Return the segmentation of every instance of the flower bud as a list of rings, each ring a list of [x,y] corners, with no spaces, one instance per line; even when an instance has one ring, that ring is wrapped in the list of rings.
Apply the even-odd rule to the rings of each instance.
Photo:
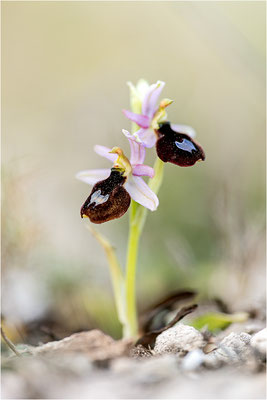
[[[123,176],[123,171],[112,167],[110,175],[108,178],[99,182],[94,185],[91,193],[81,208],[81,217],[88,217],[92,223],[100,224],[120,217],[129,209],[131,200],[130,196],[123,186],[127,178]]]
[[[175,132],[171,127],[169,122],[165,122],[160,124],[158,129],[154,131],[157,134],[158,138],[156,145],[156,150],[159,158],[164,162],[169,162],[183,167],[190,166],[194,165],[197,161],[205,160],[205,154],[201,146],[194,141],[189,135],[182,133]]]

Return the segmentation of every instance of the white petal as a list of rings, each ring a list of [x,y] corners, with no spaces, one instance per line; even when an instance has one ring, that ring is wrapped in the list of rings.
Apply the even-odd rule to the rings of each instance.
[[[196,135],[196,131],[191,127],[186,125],[176,124],[172,124],[171,122],[171,129],[178,133],[183,133],[188,135],[192,138],[194,138]]]
[[[90,185],[94,185],[96,183],[109,177],[110,173],[110,169],[96,169],[94,170],[87,170],[81,171],[76,174],[76,178]]]
[[[151,210],[151,211],[155,211],[158,206],[159,202],[159,201],[156,195],[148,186],[144,181],[142,178],[135,176],[129,176],[124,186],[125,188],[128,192],[133,200],[137,202],[143,206]]]
[[[95,145],[94,147],[94,151],[99,155],[106,158],[114,163],[118,156],[116,155],[118,154],[112,154],[110,153],[111,149],[105,146],[99,145]]]

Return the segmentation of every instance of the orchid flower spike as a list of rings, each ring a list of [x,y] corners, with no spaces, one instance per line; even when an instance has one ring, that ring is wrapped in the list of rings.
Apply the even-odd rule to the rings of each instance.
[[[194,129],[186,125],[172,124],[166,121],[167,117],[165,108],[173,102],[168,99],[163,99],[157,107],[158,100],[165,83],[159,80],[158,83],[145,87],[146,93],[143,93],[142,106],[142,114],[136,114],[130,111],[123,110],[126,117],[140,126],[139,130],[132,135],[126,130],[121,131],[127,138],[135,141],[141,145],[149,148],[155,145],[158,157],[165,162],[170,162],[177,165],[185,167],[194,165],[198,161],[205,160],[205,154],[201,146],[193,140],[195,133]],[[132,93],[134,87],[130,86]]]
[[[94,185],[91,193],[81,208],[81,217],[88,217],[91,222],[99,224],[118,218],[125,214],[129,207],[132,199],[152,211],[156,210],[159,203],[157,196],[148,186],[141,177],[144,176],[154,177],[154,171],[151,167],[143,164],[145,157],[145,148],[141,146],[132,140],[129,140],[131,148],[131,156],[129,161],[122,151],[118,146],[111,149],[104,146],[96,145],[94,149],[96,153],[108,159],[114,163],[111,169],[102,169],[81,171],[76,176],[76,178],[90,185]]]

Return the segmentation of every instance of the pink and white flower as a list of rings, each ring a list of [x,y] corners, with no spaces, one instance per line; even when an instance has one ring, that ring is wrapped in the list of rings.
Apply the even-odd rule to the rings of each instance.
[[[126,157],[120,148],[116,147],[112,149],[105,146],[96,145],[94,148],[95,152],[101,156],[106,158],[112,162],[113,166],[112,170],[116,169],[121,172],[121,174],[124,179],[123,186],[133,200],[152,211],[155,211],[159,203],[158,198],[141,177],[146,176],[153,178],[154,174],[153,168],[143,164],[145,157],[145,148],[132,140],[129,140],[131,151],[130,160]],[[111,171],[110,169],[93,169],[91,170],[80,171],[76,176],[76,178],[90,185],[94,185],[100,181],[107,179],[110,175]]]

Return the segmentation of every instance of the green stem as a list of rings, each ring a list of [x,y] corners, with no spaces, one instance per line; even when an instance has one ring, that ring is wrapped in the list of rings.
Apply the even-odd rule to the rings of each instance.
[[[132,201],[130,212],[130,221],[128,245],[126,273],[126,317],[127,321],[126,328],[124,332],[124,337],[137,337],[138,333],[138,327],[136,305],[136,292],[135,288],[136,274],[136,268],[139,244],[140,237],[147,217],[147,209]],[[154,165],[155,174],[154,178],[149,180],[149,187],[157,194],[160,188],[162,182],[163,176],[164,164],[161,160],[157,158]]]
[[[140,231],[138,226],[135,222],[134,214],[137,207],[137,205],[133,200],[131,208],[131,213],[129,234],[128,245],[127,260],[126,275],[126,306],[127,326],[125,334],[126,337],[136,337],[138,333],[137,315],[136,306],[136,294],[135,289],[136,273],[136,269],[138,250],[139,245]]]

